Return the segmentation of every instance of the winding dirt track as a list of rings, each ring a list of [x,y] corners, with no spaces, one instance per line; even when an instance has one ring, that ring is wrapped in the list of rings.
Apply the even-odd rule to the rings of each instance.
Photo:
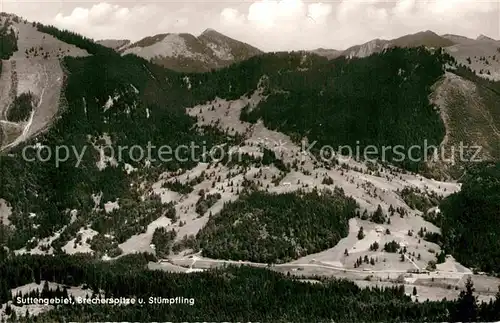
[[[5,134],[9,133],[9,139],[5,146],[0,147],[1,151],[11,148],[36,135],[45,130],[52,122],[58,111],[61,99],[61,92],[63,85],[64,73],[61,61],[64,56],[83,57],[89,55],[86,51],[61,41],[48,34],[40,32],[30,23],[20,22],[12,24],[18,34],[18,49],[10,59],[2,62],[3,68],[0,78],[0,126]],[[15,124],[5,123],[6,109],[17,95],[28,92],[32,93],[37,103],[32,112],[28,121]],[[22,133],[17,130],[13,132],[12,128],[22,127]]]
[[[467,272],[450,272],[437,270],[433,272],[410,273],[406,270],[369,270],[349,269],[323,263],[319,261],[312,263],[291,263],[270,265],[262,263],[256,263],[245,261],[237,261],[210,259],[199,257],[199,253],[191,256],[182,256],[171,258],[167,261],[160,261],[156,263],[151,263],[147,266],[152,270],[161,270],[169,272],[181,272],[188,273],[200,271],[215,267],[229,265],[242,265],[262,268],[266,267],[272,270],[286,274],[287,272],[299,276],[314,278],[320,276],[351,280],[361,287],[390,286],[403,284],[408,295],[412,292],[413,287],[417,287],[419,295],[416,300],[421,301],[430,300],[453,299],[457,297],[460,291],[464,289],[466,278],[471,277],[476,288],[476,292],[480,300],[486,302],[495,297],[496,287],[500,284],[500,280],[492,277],[477,275]]]

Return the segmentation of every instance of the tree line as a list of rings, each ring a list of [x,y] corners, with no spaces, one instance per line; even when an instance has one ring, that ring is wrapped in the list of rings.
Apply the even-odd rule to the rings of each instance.
[[[440,206],[441,213],[437,214],[433,220],[442,230],[442,236],[444,247],[447,253],[453,254],[456,259],[461,263],[476,270],[500,274],[500,217],[498,211],[500,207],[500,163],[483,163],[468,166],[461,191],[450,196],[443,201]]]

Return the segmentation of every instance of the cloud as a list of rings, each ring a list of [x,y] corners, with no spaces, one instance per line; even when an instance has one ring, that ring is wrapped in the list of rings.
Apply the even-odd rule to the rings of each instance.
[[[220,16],[220,23],[223,25],[231,26],[244,24],[245,18],[246,17],[237,10],[232,8],[225,8],[221,11]]]
[[[227,33],[232,36],[253,44],[267,51],[293,49],[310,47],[311,40],[315,38],[318,40],[325,32],[328,18],[331,14],[333,9],[333,5],[319,2],[309,3],[299,0],[260,0],[250,4],[245,11],[232,8],[224,8],[221,12],[220,16],[222,25],[226,27]],[[309,33],[310,38],[309,42],[302,37],[305,33]],[[315,34],[319,32],[318,38],[310,33]]]
[[[323,22],[324,24],[326,17],[327,17],[331,14],[332,10],[332,6],[328,4],[318,3],[313,3],[308,5],[308,14],[313,20]]]
[[[415,8],[415,0],[399,0],[401,1],[397,1],[395,5],[392,9],[392,13],[397,16],[401,17],[405,17],[410,14]]]
[[[72,30],[91,37],[97,38],[101,35],[105,38],[134,38],[136,33],[132,27],[136,28],[144,24],[143,19],[147,21],[155,15],[155,5],[141,5],[130,7],[125,7],[115,4],[102,2],[93,5],[88,8],[81,7],[77,7],[72,10],[70,14],[64,15],[63,13],[59,13],[53,18],[51,23],[61,28]]]
[[[193,28],[189,28],[192,22],[201,22],[205,21],[202,16],[207,12],[197,12],[196,8],[192,3],[187,5],[180,3],[170,3],[146,2],[143,4],[130,5],[129,3],[119,4],[103,2],[92,4],[87,4],[74,8],[68,13],[59,12],[51,19],[46,22],[61,28],[72,30],[92,38],[99,39],[108,38],[129,39],[133,41],[138,40],[144,37],[160,33],[173,32],[193,32]]]
[[[302,0],[283,0],[279,1],[271,0],[263,0],[252,3],[249,7],[247,17],[248,21],[252,23],[256,27],[263,27],[267,28],[275,26],[294,25],[302,23],[306,17],[319,19],[328,15],[331,11],[331,5],[327,5],[320,3],[313,3],[307,6]]]
[[[427,30],[432,30],[438,33],[455,33],[473,37],[483,33],[500,38],[500,14],[497,1],[483,2],[470,0],[400,0],[393,2],[382,0],[345,0],[325,3],[296,0],[258,0],[249,5],[246,11],[229,7],[222,10],[221,18],[228,33],[241,36],[265,50],[288,49],[299,49],[321,47],[341,49],[377,38],[395,38],[407,34]]]

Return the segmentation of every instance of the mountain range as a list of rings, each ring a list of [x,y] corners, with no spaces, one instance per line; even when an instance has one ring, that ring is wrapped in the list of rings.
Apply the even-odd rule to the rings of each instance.
[[[397,38],[391,40],[377,39],[372,40],[363,44],[352,46],[345,50],[325,49],[320,49],[313,51],[321,55],[322,52],[328,52],[328,58],[334,58],[339,56],[356,57],[365,57],[375,53],[381,52],[385,49],[393,47],[416,47],[423,46],[431,48],[439,48],[437,47],[447,48],[459,45],[472,45],[477,47],[491,45],[498,47],[500,42],[484,35],[480,35],[475,39],[473,39],[462,36],[450,34],[439,35],[429,30],[407,35]]]
[[[198,37],[186,33],[176,34],[160,34],[144,38],[134,43],[127,40],[99,40],[98,43],[116,50],[123,55],[132,53],[167,68],[181,72],[203,72],[227,66],[233,63],[245,60],[253,56],[262,54],[262,51],[248,44],[230,38],[212,29],[207,29]],[[365,57],[393,47],[415,47],[424,46],[430,48],[444,48],[462,64],[467,65],[483,77],[496,80],[500,79],[499,66],[497,59],[479,60],[481,57],[497,55],[500,42],[482,34],[475,39],[450,34],[440,35],[428,30],[423,32],[407,35],[391,40],[375,39],[363,44],[353,46],[343,50],[320,48],[310,52],[332,59],[342,56],[350,58],[357,57]]]
[[[229,65],[264,53],[249,45],[236,41],[213,30],[208,29],[197,38],[188,34],[165,34],[145,38],[133,44],[128,41],[115,41],[115,50],[122,54],[133,53],[170,69],[182,72],[200,72]],[[433,97],[438,99],[442,108],[441,113],[446,125],[448,133],[445,141],[451,146],[458,143],[463,139],[470,143],[480,143],[484,146],[483,154],[488,157],[499,156],[500,150],[497,143],[499,131],[495,116],[496,112],[492,110],[491,87],[483,82],[471,81],[469,77],[447,73],[443,81],[436,85]],[[442,48],[456,60],[458,64],[470,69],[481,79],[495,81],[500,80],[500,41],[481,35],[474,39],[452,34],[439,35],[428,30],[423,32],[407,35],[391,40],[376,39],[363,44],[350,47],[345,50],[319,48],[310,52],[331,60],[342,57],[353,58],[363,58],[395,47],[414,48],[422,46],[429,49]],[[452,102],[468,108],[459,113],[446,108]],[[222,48],[228,48],[224,51],[231,54],[224,57],[212,51],[217,43]],[[466,116],[478,122],[470,124],[460,122]],[[184,46],[189,39],[193,45],[189,49]]]
[[[263,52],[252,46],[226,36],[212,29],[207,29],[197,37],[187,33],[173,34],[170,33],[160,34],[145,38],[133,43],[127,40],[107,40],[97,41],[102,45],[107,46],[116,50],[123,55],[132,54],[142,57],[164,67],[181,72],[203,72],[227,66],[233,63],[242,61],[256,55],[262,54]]]

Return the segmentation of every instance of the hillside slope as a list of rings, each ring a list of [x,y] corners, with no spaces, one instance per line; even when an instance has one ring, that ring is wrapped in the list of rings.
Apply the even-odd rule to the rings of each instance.
[[[60,63],[60,59],[67,56],[88,56],[87,51],[66,43],[46,33],[40,32],[35,24],[31,24],[14,15],[5,15],[0,18],[0,25],[4,28],[9,28],[15,36],[16,48],[1,62],[0,89],[0,150],[15,146],[45,129],[52,121],[58,112],[64,76],[62,67]],[[27,99],[22,104],[18,104],[24,95]]]
[[[254,122],[261,118],[267,127],[283,132],[298,138],[307,137],[310,142],[317,142],[319,148],[323,145],[333,146],[336,151],[343,145],[363,148],[372,145],[378,147],[378,156],[382,156],[381,147],[402,145],[406,147],[422,144],[425,138],[430,143],[439,144],[444,136],[444,127],[435,108],[427,100],[427,96],[431,94],[430,88],[443,74],[443,65],[452,58],[437,52],[432,54],[423,49],[405,49],[396,48],[362,59],[349,60],[342,57],[304,70],[304,64],[284,69],[281,74],[270,81],[271,93],[266,100],[254,109],[248,109],[244,115],[246,121]],[[410,162],[406,159],[404,163],[407,168],[417,170],[423,164]],[[393,161],[395,155],[394,150],[385,154],[385,161]],[[420,126],[414,128],[415,123]]]
[[[468,159],[473,157],[475,161],[482,160],[500,160],[500,115],[497,107],[500,102],[500,94],[498,84],[480,78],[471,71],[463,68],[456,71],[449,71],[435,86],[432,96],[432,100],[440,109],[441,115],[446,127],[446,135],[441,144],[445,152],[445,156],[438,164],[438,168],[447,169],[453,177],[459,178],[464,172],[465,162],[461,160],[460,153]]]
[[[356,57],[361,58],[369,56],[375,53],[379,53],[387,49],[395,47],[408,47],[410,48],[422,46],[431,48],[446,47],[459,43],[464,43],[473,42],[475,41],[461,36],[453,35],[446,35],[440,36],[431,31],[425,31],[418,33],[407,35],[391,40],[379,39],[375,39],[359,45],[352,46],[345,50],[322,49],[318,49],[310,52],[332,59],[342,56],[350,58]]]
[[[179,34],[161,34],[145,38],[137,42],[121,48],[120,51],[123,54],[134,54],[149,60],[157,64],[176,71],[185,72],[203,72],[227,66],[233,63],[245,60],[253,56],[263,53],[256,48],[247,44],[233,39],[219,33],[211,29],[207,29],[200,36],[196,37],[190,34],[183,33]]]
[[[281,113],[286,106],[293,109],[300,108],[290,102],[301,102],[303,110],[298,116],[304,121],[321,120],[326,116],[358,119],[358,125],[366,121],[367,133],[352,132],[352,136],[376,138],[378,144],[392,144],[391,138],[406,138],[409,144],[422,141],[432,133],[438,144],[445,132],[439,116],[428,103],[426,90],[442,72],[441,56],[414,49],[393,51],[368,60],[331,63],[315,55],[300,53],[278,53],[259,56],[216,72],[203,74],[183,74],[169,71],[135,56],[99,55],[78,58],[66,57],[63,62],[69,77],[64,92],[67,108],[49,131],[35,141],[52,148],[63,143],[81,153],[86,146],[88,150],[80,159],[73,153],[62,163],[27,162],[20,154],[21,147],[11,150],[11,155],[1,157],[2,179],[0,195],[11,209],[9,229],[4,237],[9,248],[23,252],[56,252],[62,250],[72,250],[78,235],[89,237],[87,247],[101,255],[115,256],[123,252],[148,251],[156,228],[165,227],[175,230],[179,241],[186,235],[195,234],[204,226],[211,214],[219,212],[226,202],[237,199],[247,186],[264,190],[268,187],[277,193],[329,187],[321,181],[329,175],[365,209],[373,212],[380,202],[387,210],[391,204],[399,205],[396,191],[408,185],[430,188],[445,195],[456,190],[458,185],[418,180],[414,174],[398,178],[389,171],[368,171],[362,163],[352,163],[353,175],[347,176],[343,167],[334,163],[320,164],[310,155],[301,165],[300,148],[290,137],[259,124],[240,123],[239,116],[246,105],[264,113],[276,99],[286,99],[275,112]],[[211,147],[217,143],[225,143],[228,151],[246,151],[248,156],[240,161],[200,161],[201,151],[184,161],[137,160],[129,155],[119,157],[104,154],[104,147],[134,146],[147,147],[149,142],[156,146],[167,145],[174,148],[191,142]],[[384,123],[373,123],[381,114],[390,115],[374,109],[376,102],[388,99],[374,93],[390,93],[401,85],[408,89],[394,97],[393,104],[405,102],[407,108],[415,109],[415,104],[421,102],[421,108],[413,112],[412,121],[404,122],[406,111],[398,115],[389,129]],[[310,124],[282,118],[289,123],[287,127],[276,127],[296,138],[306,135],[311,139],[331,144],[332,135],[345,135],[349,129],[321,127],[324,132],[310,131]],[[339,105],[330,111],[322,110],[316,101],[297,98],[304,91],[322,93],[326,99],[341,95],[347,103],[352,95],[367,92],[365,100],[361,98],[351,116],[345,116],[345,106]],[[264,149],[258,143],[265,138],[275,138],[290,148],[289,153],[275,156],[274,167],[259,159]],[[402,57],[426,62],[422,69],[398,75],[399,66],[393,63],[409,64]],[[315,81],[314,77],[324,78],[328,74],[335,84],[344,84],[344,88]],[[381,78],[373,84],[366,75],[377,72]],[[354,115],[368,112],[368,119],[363,121]],[[275,128],[272,118],[265,117],[264,122]],[[339,137],[339,143],[349,144],[348,137]],[[382,201],[378,196],[384,189],[388,192]],[[201,189],[210,197],[206,202],[200,193]],[[274,150],[278,148],[271,142],[264,147]],[[369,185],[362,189],[356,189],[356,185]],[[201,131],[192,131],[196,124]],[[424,76],[425,84],[417,81]],[[409,91],[421,87],[423,91]],[[289,97],[279,94],[289,92]]]
[[[487,119],[486,108],[481,105],[466,111],[479,121],[456,127],[451,122],[461,114],[453,105],[440,106],[431,100],[440,82],[451,88],[461,85],[451,73],[494,93],[496,85],[467,75],[445,51],[420,48],[391,48],[364,58],[339,58],[332,60],[305,52],[263,54],[208,73],[188,73],[172,71],[135,55],[123,55],[75,34],[37,25],[36,32],[50,34],[65,44],[85,49],[87,55],[62,58],[66,81],[63,88],[64,108],[49,130],[26,143],[8,147],[9,154],[0,156],[0,197],[3,211],[0,242],[16,253],[48,254],[86,252],[105,259],[138,252],[147,252],[168,257],[170,252],[182,254],[198,248],[212,228],[219,233],[216,240],[221,249],[211,254],[228,254],[223,248],[226,234],[236,235],[240,242],[249,232],[218,227],[217,217],[229,213],[239,200],[251,202],[242,209],[262,220],[251,227],[252,239],[261,235],[270,254],[264,260],[289,259],[275,254],[296,257],[300,265],[318,257],[336,268],[356,269],[396,270],[398,274],[415,268],[424,269],[440,255],[441,247],[437,240],[423,242],[414,232],[424,227],[436,236],[440,229],[423,219],[423,215],[441,199],[460,190],[460,184],[429,179],[415,173],[431,174],[423,150],[418,154],[419,160],[396,160],[397,154],[389,152],[382,163],[342,158],[338,155],[321,155],[320,146],[385,147],[435,145],[457,140],[451,132],[489,123],[490,129],[497,127],[493,95],[487,111],[494,120]],[[266,215],[264,206],[244,196],[262,193],[274,203],[287,196],[306,205],[326,191],[337,189],[360,205],[355,215],[350,206],[347,218],[338,219],[340,234],[331,235],[323,230],[321,237],[282,231],[278,222],[287,219]],[[111,148],[116,152],[121,147],[146,147],[150,145],[174,148],[194,144],[207,148],[192,153],[188,148],[171,160],[161,160],[156,156],[110,155]],[[400,255],[378,251],[387,261],[359,264],[358,255],[376,257],[371,244],[392,242],[407,246],[409,261],[399,261]],[[28,158],[35,158],[41,147],[54,149],[62,145],[72,147],[64,160],[35,161],[22,157],[23,148],[28,147]],[[333,224],[326,219],[329,208],[317,210],[317,222],[304,221],[302,217],[293,217],[294,224],[306,233],[318,231],[318,223]],[[165,35],[145,40],[140,44],[146,49],[166,40],[171,43],[185,38],[199,45],[203,42],[193,36]],[[468,269],[450,260],[453,274],[469,273]],[[201,39],[212,44],[219,35],[209,30]],[[207,152],[216,147],[227,155],[215,160]],[[254,244],[245,242],[240,245],[251,251]],[[248,258],[248,251],[241,251],[240,259]],[[446,104],[449,91],[441,90]],[[226,228],[234,224],[229,221],[220,221]],[[234,48],[232,57],[243,58]],[[279,238],[266,236],[266,232],[276,234]],[[477,138],[487,134],[479,131]]]
[[[464,65],[473,70],[477,76],[495,81],[500,81],[500,41],[493,40],[491,39],[479,38],[476,40],[463,42],[446,48],[446,51],[456,59],[459,63]]]
[[[473,164],[468,170],[462,191],[452,195],[443,201],[440,206],[442,212],[436,215],[434,222],[443,228],[444,245],[448,252],[455,254],[457,259],[471,268],[492,273],[500,273],[500,264],[497,260],[500,256],[500,218],[498,212],[500,205],[500,163]]]
[[[329,50],[317,50],[312,52],[331,59],[341,56],[352,58],[356,57],[360,58],[369,56],[375,53],[379,53],[390,48],[397,47],[408,47],[410,48],[422,46],[429,48],[445,48],[448,53],[456,59],[459,64],[462,64],[473,70],[478,76],[492,80],[500,81],[500,41],[482,35],[474,39],[452,34],[438,35],[430,30],[418,33],[407,35],[391,40],[375,39],[363,44],[353,46],[343,51]]]
[[[407,35],[391,40],[376,39],[363,44],[354,46],[345,50],[342,55],[350,58],[355,57],[365,57],[374,53],[378,53],[386,49],[394,47],[410,47],[408,48],[423,46],[431,48],[446,47],[450,46],[455,43],[451,40],[440,36],[431,31],[425,31],[418,33]]]

